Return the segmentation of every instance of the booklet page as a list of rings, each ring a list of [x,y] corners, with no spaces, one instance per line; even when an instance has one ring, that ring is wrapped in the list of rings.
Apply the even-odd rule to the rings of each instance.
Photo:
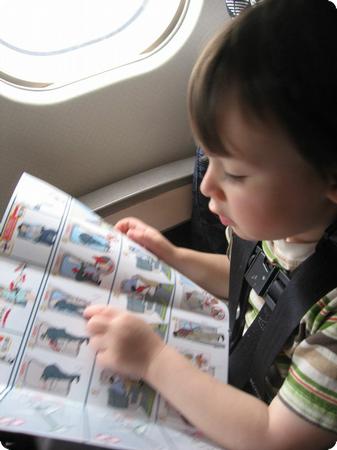
[[[228,312],[225,304],[161,261],[154,255],[120,233],[83,205],[63,192],[37,178],[24,173],[10,201],[0,226],[0,430],[16,433],[25,433],[121,449],[158,449],[215,448],[175,410],[149,386],[141,380],[124,379],[116,373],[98,366],[86,332],[83,311],[89,304],[109,305],[135,313],[147,321],[164,340],[179,351],[195,365],[223,382],[227,382]]]

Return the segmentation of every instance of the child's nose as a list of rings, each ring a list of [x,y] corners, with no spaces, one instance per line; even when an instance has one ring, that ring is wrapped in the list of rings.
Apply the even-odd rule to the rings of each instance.
[[[224,191],[218,183],[217,180],[216,175],[210,166],[208,166],[207,170],[201,183],[200,188],[201,193],[205,196],[211,198],[211,197],[221,201],[223,201],[227,198]]]
[[[208,178],[208,170],[209,170],[208,168],[204,176],[200,185],[200,190],[203,195],[207,197],[210,197],[209,191],[210,193]]]

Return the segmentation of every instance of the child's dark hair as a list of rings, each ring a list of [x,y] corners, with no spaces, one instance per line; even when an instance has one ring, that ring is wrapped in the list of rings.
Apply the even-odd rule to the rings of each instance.
[[[241,103],[262,120],[274,119],[288,133],[304,159],[310,163],[324,176],[333,176],[337,178],[337,9],[329,0],[264,0],[247,9],[237,18],[232,21],[208,46],[199,59],[192,73],[189,88],[189,108],[192,125],[197,138],[209,151],[220,154],[224,152],[217,124],[218,115],[224,107],[227,94],[232,91],[238,94]]]

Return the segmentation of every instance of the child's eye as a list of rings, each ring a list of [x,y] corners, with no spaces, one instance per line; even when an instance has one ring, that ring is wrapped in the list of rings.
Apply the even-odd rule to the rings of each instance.
[[[224,174],[224,179],[229,181],[236,182],[242,182],[247,177],[243,175],[236,175],[226,172]]]

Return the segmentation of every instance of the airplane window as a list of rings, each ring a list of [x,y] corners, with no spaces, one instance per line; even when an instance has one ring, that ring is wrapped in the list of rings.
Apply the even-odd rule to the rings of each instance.
[[[88,0],[32,0],[28,1],[16,0],[0,0],[0,77],[17,85],[38,88],[43,88],[67,83],[122,66],[147,57],[166,43],[174,33],[183,17],[189,0]]]

